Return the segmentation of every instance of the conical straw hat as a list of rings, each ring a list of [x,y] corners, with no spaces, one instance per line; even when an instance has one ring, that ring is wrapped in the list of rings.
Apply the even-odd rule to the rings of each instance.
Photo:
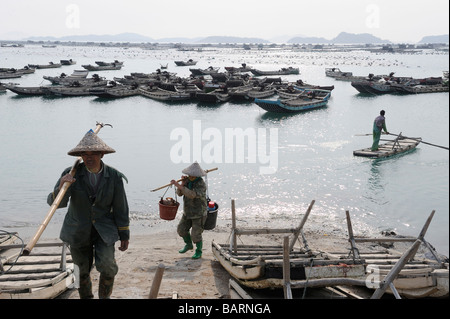
[[[90,129],[76,147],[69,151],[67,155],[77,156],[81,156],[85,152],[100,152],[104,154],[113,153],[116,151],[107,145],[100,137],[91,130]]]
[[[206,175],[206,173],[200,166],[197,162],[195,162],[183,170],[182,169],[182,173],[186,174],[190,176],[200,177]]]

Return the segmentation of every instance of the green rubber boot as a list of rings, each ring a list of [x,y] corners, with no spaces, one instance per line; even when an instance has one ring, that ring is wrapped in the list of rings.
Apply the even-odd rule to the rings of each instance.
[[[203,244],[201,240],[200,242],[196,243],[196,248],[195,253],[192,257],[192,259],[198,259],[202,257],[202,244]]]
[[[190,235],[186,235],[188,236],[183,237],[183,239],[186,245],[178,252],[182,254],[185,253],[189,250],[192,250],[193,248],[192,240]]]

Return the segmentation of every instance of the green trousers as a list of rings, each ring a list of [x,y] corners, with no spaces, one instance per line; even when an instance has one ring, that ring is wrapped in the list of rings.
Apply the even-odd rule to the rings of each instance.
[[[92,289],[92,284],[90,276],[94,261],[94,259],[96,268],[100,274],[99,295],[99,299],[107,298],[111,295],[114,278],[118,271],[118,267],[116,263],[114,254],[115,250],[114,245],[106,245],[93,226],[92,230],[91,241],[89,245],[81,247],[70,247],[73,262],[75,265],[75,274],[77,277],[79,285],[78,291],[81,299],[88,299],[93,298]]]
[[[198,218],[192,219],[187,218],[184,214],[183,215],[179,223],[177,228],[177,232],[180,237],[186,237],[190,233],[193,243],[197,243],[202,241],[203,239],[202,240],[203,227],[206,220],[206,216]]]

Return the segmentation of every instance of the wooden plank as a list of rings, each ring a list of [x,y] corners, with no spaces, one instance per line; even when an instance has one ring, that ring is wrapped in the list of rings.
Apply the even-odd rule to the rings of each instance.
[[[23,281],[28,280],[43,279],[47,279],[52,278],[59,274],[61,272],[59,271],[54,271],[56,272],[35,273],[31,273],[11,274],[7,273],[0,276],[0,282],[13,281]]]
[[[230,294],[232,298],[230,299],[253,299],[237,282],[232,279],[229,279],[229,286]]]
[[[4,292],[0,291],[0,299],[52,299],[56,297],[66,290],[67,290],[70,285],[74,283],[74,277],[71,273],[70,277],[64,278],[60,281],[50,286],[43,288],[31,289],[27,289],[24,291],[20,291]]]
[[[263,276],[264,271],[264,267],[259,265],[252,267],[244,267],[240,265],[238,266],[233,266],[231,262],[224,257],[217,249],[213,249],[213,253],[214,255],[220,263],[234,278],[244,280],[251,280],[259,278]]]
[[[32,280],[18,281],[0,282],[0,290],[19,290],[28,289],[47,286],[52,285],[66,277],[71,274],[68,272],[61,272],[56,276],[52,278],[48,279],[38,279]]]
[[[60,264],[46,264],[42,265],[16,265],[9,270],[8,272],[9,274],[26,273],[38,273],[43,272],[56,271],[60,270],[59,265]]]

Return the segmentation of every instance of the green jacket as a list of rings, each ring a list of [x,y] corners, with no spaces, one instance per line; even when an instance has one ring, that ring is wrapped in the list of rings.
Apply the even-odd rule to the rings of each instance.
[[[183,207],[184,215],[186,215],[186,218],[191,219],[202,218],[200,217],[206,216],[207,212],[206,185],[204,181],[200,176],[194,182],[188,182],[182,190],[177,189],[177,194],[180,196],[184,196],[183,202]]]
[[[85,165],[79,164],[74,177],[76,180],[68,189],[60,203],[59,208],[67,207],[70,198],[68,210],[64,220],[60,234],[61,240],[68,243],[74,247],[79,247],[87,245],[90,243],[91,230],[93,226],[107,245],[111,245],[119,240],[129,240],[130,233],[129,228],[129,209],[123,182],[122,178],[126,178],[122,173],[113,168],[108,166],[103,163],[103,176],[100,182],[96,196],[90,196],[89,191],[90,186]],[[47,201],[50,206],[57,195],[60,182],[59,178],[56,184],[53,192],[49,194]],[[71,168],[69,167],[62,173],[60,178],[69,173]]]

